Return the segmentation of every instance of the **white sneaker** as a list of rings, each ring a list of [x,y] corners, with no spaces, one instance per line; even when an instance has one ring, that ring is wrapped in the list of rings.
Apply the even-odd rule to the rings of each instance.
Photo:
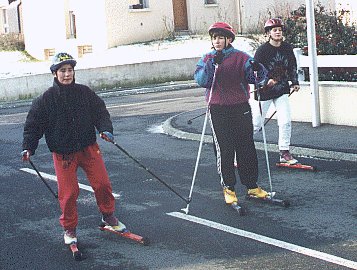
[[[289,150],[284,150],[280,151],[280,162],[283,163],[287,163],[291,165],[297,164],[298,163],[298,159],[297,161],[290,153]]]
[[[111,215],[112,216],[103,217],[102,220],[103,225],[109,229],[114,230],[112,231],[122,232],[126,230],[126,226],[118,220],[115,216]]]
[[[69,245],[73,243],[77,243],[76,231],[74,230],[65,230],[64,235],[64,240],[65,244]]]

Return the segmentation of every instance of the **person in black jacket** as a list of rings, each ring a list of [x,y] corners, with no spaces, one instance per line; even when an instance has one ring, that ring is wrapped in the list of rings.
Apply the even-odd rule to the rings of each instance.
[[[268,19],[264,26],[265,32],[269,37],[269,40],[258,48],[254,56],[255,60],[264,65],[269,70],[268,77],[269,77],[268,86],[261,89],[260,94],[261,113],[257,107],[253,112],[253,122],[255,131],[260,130],[270,105],[273,103],[277,113],[277,120],[279,128],[279,139],[278,144],[280,152],[280,162],[295,164],[299,162],[290,154],[291,124],[291,116],[289,100],[289,95],[291,90],[297,92],[300,88],[298,79],[296,59],[291,45],[283,40],[284,22],[278,18]],[[291,85],[289,87],[289,81],[291,81]]]
[[[22,160],[27,161],[35,154],[40,138],[44,135],[49,150],[52,154],[58,183],[58,198],[61,210],[60,223],[64,230],[64,238],[66,245],[77,241],[76,228],[78,223],[77,200],[79,193],[77,174],[78,166],[83,169],[94,191],[98,207],[102,215],[102,221],[105,225],[116,231],[122,231],[127,227],[114,216],[115,206],[115,200],[112,193],[112,188],[100,150],[96,140],[96,129],[104,140],[110,142],[114,140],[112,123],[104,102],[98,95],[87,86],[75,83],[74,72],[76,61],[69,53],[59,53],[54,56],[50,69],[54,77],[53,86],[33,101],[32,105],[28,113],[24,127],[22,149]]]

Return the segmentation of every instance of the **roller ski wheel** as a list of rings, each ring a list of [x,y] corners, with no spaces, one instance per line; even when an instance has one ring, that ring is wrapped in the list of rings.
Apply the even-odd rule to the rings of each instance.
[[[73,243],[69,244],[69,247],[72,253],[74,260],[79,261],[83,260],[82,259],[82,254],[79,250],[77,244],[77,242],[71,242]]]
[[[105,231],[110,232],[121,237],[129,239],[146,246],[150,244],[150,242],[149,238],[138,235],[131,232],[127,229],[124,230],[120,232],[121,231],[117,231],[113,230],[110,226],[106,226],[103,222],[102,224],[100,224],[99,228],[101,231]]]
[[[271,193],[267,193],[269,194],[268,196],[264,198],[256,197],[257,196],[247,194],[246,197],[248,200],[252,200],[265,203],[269,203],[270,204],[282,206],[286,208],[290,206],[290,201],[283,199],[275,198],[275,192]]]
[[[230,204],[231,207],[238,212],[239,215],[242,216],[246,215],[247,211],[247,209],[241,205],[240,205],[237,203],[234,203]]]
[[[276,165],[277,167],[281,167],[294,169],[298,169],[312,171],[317,171],[316,167],[310,165],[300,164],[302,163],[292,164],[281,162],[277,162]]]

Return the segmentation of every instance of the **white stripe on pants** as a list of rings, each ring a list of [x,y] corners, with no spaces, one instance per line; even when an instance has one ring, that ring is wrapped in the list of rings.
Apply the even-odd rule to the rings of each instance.
[[[288,93],[274,99],[263,101],[261,101],[262,115],[260,112],[259,103],[255,100],[251,99],[250,102],[252,108],[253,120],[254,131],[256,134],[261,127],[268,111],[268,110],[272,103],[275,106],[277,122],[279,127],[279,141],[278,139],[279,150],[289,150],[291,135],[291,114]]]

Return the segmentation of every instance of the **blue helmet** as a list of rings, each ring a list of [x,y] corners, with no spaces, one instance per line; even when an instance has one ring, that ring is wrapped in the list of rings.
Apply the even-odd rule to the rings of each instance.
[[[64,52],[60,52],[62,53],[58,53],[53,57],[52,62],[52,66],[51,64],[50,69],[52,73],[57,72],[57,71],[61,66],[65,64],[69,64],[73,67],[75,67],[77,63],[75,59],[69,54]]]

